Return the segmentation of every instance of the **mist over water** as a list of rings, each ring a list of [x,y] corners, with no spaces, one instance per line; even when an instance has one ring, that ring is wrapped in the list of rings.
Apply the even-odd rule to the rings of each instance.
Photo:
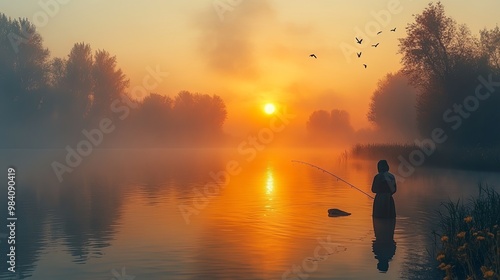
[[[417,279],[429,258],[426,251],[433,241],[432,230],[437,229],[436,212],[441,202],[477,195],[477,181],[489,183],[498,190],[499,175],[491,173],[421,169],[398,184],[398,191],[395,196],[397,215],[394,237],[397,248],[386,273],[379,274],[373,248],[374,233],[371,213],[373,200],[332,177],[312,168],[291,162],[291,160],[302,160],[321,166],[370,194],[372,178],[376,173],[376,162],[351,159],[334,150],[266,149],[250,161],[233,149],[173,149],[123,150],[97,150],[59,184],[50,167],[50,158],[61,151],[48,150],[38,151],[28,150],[2,151],[2,166],[14,165],[18,174],[18,266],[20,279],[112,279],[114,269],[119,272],[125,267],[127,274],[143,279],[279,279],[295,266],[306,268],[310,279],[388,279]],[[327,212],[332,207],[352,213],[349,217],[329,218]],[[314,252],[320,241],[332,244],[329,251],[322,249],[323,258],[314,258]],[[216,187],[219,173],[229,170],[234,173]],[[230,161],[234,168],[226,169]],[[3,252],[6,243],[0,243]],[[6,200],[3,192],[0,199]]]

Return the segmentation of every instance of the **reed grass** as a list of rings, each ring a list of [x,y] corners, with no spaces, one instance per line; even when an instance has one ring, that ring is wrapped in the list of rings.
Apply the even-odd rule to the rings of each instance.
[[[435,245],[437,249],[436,259],[438,263],[437,268],[444,272],[444,279],[500,279],[500,195],[490,187],[479,184],[479,197],[471,198],[466,204],[461,201],[443,203],[444,209],[438,213],[441,224],[441,234],[438,234],[439,240]]]
[[[427,155],[423,166],[429,166],[475,170],[490,171],[496,171],[500,170],[500,148],[470,147],[464,147],[438,146],[428,157]],[[351,153],[353,157],[368,159],[379,159],[383,158],[393,161],[397,161],[400,156],[407,159],[412,151],[420,149],[419,146],[411,144],[357,144],[351,148]]]

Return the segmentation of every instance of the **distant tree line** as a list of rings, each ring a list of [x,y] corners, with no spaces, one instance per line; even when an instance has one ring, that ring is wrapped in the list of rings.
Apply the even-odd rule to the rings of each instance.
[[[307,123],[307,129],[310,137],[309,142],[312,144],[342,144],[353,139],[355,131],[350,122],[350,116],[348,112],[344,110],[334,109],[330,111],[322,110],[316,110],[311,114]]]
[[[183,91],[173,98],[156,93],[152,93],[141,101],[133,100],[127,93],[129,80],[117,65],[116,57],[104,50],[93,51],[90,45],[83,43],[75,44],[66,58],[51,58],[49,50],[43,46],[43,40],[33,24],[25,19],[12,19],[0,13],[0,129],[5,132],[0,140],[0,147],[5,148],[54,147],[63,147],[80,138],[82,129],[90,129],[98,126],[99,121],[105,118],[118,118],[112,111],[113,102],[126,96],[133,104],[126,116],[126,121],[120,123],[120,129],[113,133],[113,140],[108,145],[183,145],[187,143],[202,143],[223,138],[222,128],[227,116],[225,102],[218,96]]]

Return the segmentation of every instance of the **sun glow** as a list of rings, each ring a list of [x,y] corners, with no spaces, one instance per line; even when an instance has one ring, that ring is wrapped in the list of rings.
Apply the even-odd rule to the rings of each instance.
[[[274,187],[274,180],[272,171],[269,168],[267,171],[266,189],[266,193],[267,195],[271,195],[273,193]]]
[[[264,107],[264,112],[269,115],[273,114],[276,110],[276,109],[275,105],[271,103],[267,103]]]

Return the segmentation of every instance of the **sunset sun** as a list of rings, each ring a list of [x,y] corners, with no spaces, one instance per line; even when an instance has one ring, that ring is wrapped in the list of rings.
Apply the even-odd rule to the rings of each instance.
[[[267,103],[264,107],[264,112],[269,115],[273,114],[274,113],[276,109],[275,105],[271,103]]]

